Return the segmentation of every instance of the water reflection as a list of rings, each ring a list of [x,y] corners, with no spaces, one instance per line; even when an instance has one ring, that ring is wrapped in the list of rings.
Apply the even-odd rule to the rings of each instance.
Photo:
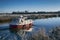
[[[26,32],[25,37],[25,39],[27,39],[31,38],[31,35],[34,34],[42,27],[46,28],[46,30],[48,30],[54,27],[59,26],[60,26],[60,17],[55,17],[57,18],[53,18],[43,19],[38,19],[34,20],[33,24],[34,26],[33,27],[33,31],[31,32]],[[17,33],[11,32],[10,28],[9,30],[9,26],[10,22],[9,24],[7,23],[3,24],[0,24],[0,40],[21,40],[22,39]],[[3,31],[3,29],[4,29],[4,30]]]
[[[43,19],[39,19],[35,20],[33,24],[34,24],[36,28],[37,25],[37,28],[42,27],[44,27],[48,29],[51,28],[55,27],[60,26],[60,17],[55,17],[57,18],[53,18]]]

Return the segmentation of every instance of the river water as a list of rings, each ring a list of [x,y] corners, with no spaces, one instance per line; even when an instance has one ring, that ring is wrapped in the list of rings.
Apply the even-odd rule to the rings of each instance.
[[[46,28],[44,29],[49,30],[55,27],[56,27],[60,26],[60,17],[53,17],[55,18],[50,18],[42,19],[38,19],[34,20],[33,25],[33,31],[31,32],[27,32],[30,34],[27,34],[27,36],[34,32],[34,33],[40,29],[41,28]],[[11,23],[3,23],[5,24],[0,24],[0,40],[21,40],[21,37],[15,33],[10,32],[9,28],[9,24]]]

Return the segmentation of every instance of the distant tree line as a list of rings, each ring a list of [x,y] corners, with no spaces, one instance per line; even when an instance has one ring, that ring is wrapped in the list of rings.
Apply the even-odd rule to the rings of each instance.
[[[39,12],[40,11],[36,12],[30,12],[27,11],[23,12],[12,12],[12,14],[40,14],[38,13],[43,14],[57,14],[55,13],[60,14],[60,11],[54,12],[43,12],[45,11]]]

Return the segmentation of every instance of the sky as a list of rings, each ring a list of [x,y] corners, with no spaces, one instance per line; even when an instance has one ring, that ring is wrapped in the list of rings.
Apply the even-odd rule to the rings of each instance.
[[[0,13],[10,13],[14,11],[16,12],[20,11],[18,12],[24,11],[25,11],[25,10],[30,12],[39,11],[60,11],[60,0],[0,0]]]

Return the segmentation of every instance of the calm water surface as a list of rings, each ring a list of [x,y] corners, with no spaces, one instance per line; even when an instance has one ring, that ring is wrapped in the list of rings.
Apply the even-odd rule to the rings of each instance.
[[[34,26],[38,28],[43,27],[47,29],[49,29],[60,26],[60,17],[55,17],[57,18],[53,18],[43,19],[36,19],[33,24],[34,24]]]
[[[52,18],[42,19],[38,19],[34,20],[33,25],[33,32],[31,32],[31,33],[35,32],[41,28],[42,27],[43,27],[47,30],[48,30],[57,26],[60,26],[60,17],[55,17],[57,18]],[[20,40],[21,38],[21,37],[14,33],[11,33],[9,29],[8,30],[9,26],[9,23],[3,23],[5,24],[0,24],[0,40]],[[28,35],[28,34],[27,33],[27,35]]]

